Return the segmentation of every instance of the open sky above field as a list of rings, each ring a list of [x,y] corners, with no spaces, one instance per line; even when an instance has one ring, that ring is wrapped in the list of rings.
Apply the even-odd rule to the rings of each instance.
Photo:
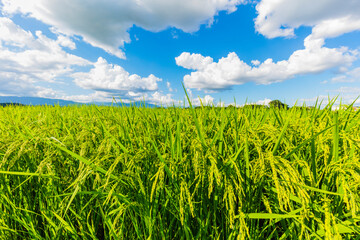
[[[279,99],[291,105],[297,100],[312,105],[317,97],[325,98],[339,95],[345,103],[354,100],[360,93],[360,0],[262,0],[256,1],[234,0],[68,0],[0,0],[0,95],[54,98],[83,102],[98,101],[111,101],[112,97],[120,98],[125,102],[143,100],[158,104],[168,104],[184,101],[182,82],[197,104],[200,96],[205,103],[222,101],[226,104],[250,102],[266,103],[271,99]]]

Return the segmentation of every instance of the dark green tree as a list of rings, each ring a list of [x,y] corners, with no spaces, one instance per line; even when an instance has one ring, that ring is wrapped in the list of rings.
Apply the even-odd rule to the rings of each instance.
[[[288,105],[283,103],[279,100],[272,100],[269,104],[270,107],[275,108],[283,108],[287,109],[289,108]]]

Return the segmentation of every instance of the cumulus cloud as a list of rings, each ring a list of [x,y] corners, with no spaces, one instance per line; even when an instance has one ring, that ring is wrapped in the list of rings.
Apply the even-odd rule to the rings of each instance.
[[[0,17],[0,39],[2,43],[3,44],[10,45],[15,47],[19,47],[21,48],[27,46],[25,45],[30,45],[34,46],[35,39],[31,32],[28,32],[19,27],[13,23],[11,19],[4,17]]]
[[[313,34],[315,38],[323,38],[334,37],[356,30],[360,30],[360,1],[326,0],[313,1],[311,0],[294,0],[290,1],[286,0],[279,0],[275,1],[271,0],[262,0],[257,4],[256,8],[258,15],[255,20],[255,27],[258,32],[269,38],[280,37],[290,37],[294,36],[294,29],[295,29],[303,25],[313,27]]]
[[[168,106],[175,104],[176,105],[180,102],[175,100],[174,101],[172,94],[168,93],[169,94],[164,94],[159,91],[157,91],[152,94],[151,95],[147,100],[151,103],[159,105]]]
[[[198,30],[201,24],[206,24],[211,23],[214,16],[220,11],[225,11],[232,12],[236,10],[236,6],[242,2],[242,0],[185,0],[181,1],[175,0],[131,0],[115,1],[109,0],[101,1],[75,0],[3,0],[2,12],[9,15],[19,13],[36,19],[55,27],[59,31],[69,36],[78,35],[82,36],[85,41],[108,52],[121,58],[125,57],[123,51],[119,49],[126,42],[130,42],[129,29],[135,25],[154,32],[160,31],[173,26],[186,32],[194,32]]]
[[[214,99],[213,97],[209,95],[205,95],[205,96],[201,98],[202,97],[192,98],[191,102],[193,106],[201,106],[201,104],[204,106],[212,106],[214,103]]]
[[[197,70],[188,75],[184,76],[185,87],[209,90],[221,90],[229,88],[235,85],[240,85],[249,82],[254,82],[258,84],[269,84],[286,80],[292,78],[297,75],[302,74],[318,73],[331,68],[346,65],[350,65],[356,58],[356,52],[352,52],[343,47],[339,48],[330,48],[324,47],[324,39],[315,39],[310,35],[304,41],[304,49],[296,51],[286,60],[275,62],[270,58],[261,63],[255,61],[254,66],[250,66],[239,58],[235,52],[229,53],[227,57],[223,57],[217,62],[213,62],[211,58],[202,56],[198,54],[183,53],[176,58],[176,63],[180,66],[190,69]],[[203,59],[211,59],[206,61]]]
[[[82,102],[103,101],[109,102],[114,97],[121,97],[128,100],[142,100],[143,97],[147,97],[154,102],[158,101],[166,103],[170,102],[171,95],[161,94],[158,92],[158,83],[162,80],[151,74],[146,77],[141,77],[135,74],[130,74],[120,66],[109,64],[104,58],[99,58],[96,62],[92,62],[77,56],[65,52],[63,48],[75,49],[76,45],[70,38],[56,31],[52,30],[57,36],[56,40],[47,37],[39,31],[34,34],[19,27],[11,19],[0,16],[0,95],[32,96],[70,100]],[[62,82],[64,78],[76,87],[75,83],[83,93],[85,88],[90,90],[88,94],[70,95],[58,89],[55,90],[50,87]],[[78,66],[91,67],[88,72],[79,71]]]
[[[63,35],[59,35],[57,41],[58,44],[63,47],[66,47],[72,50],[76,49],[76,44],[68,37]]]
[[[200,70],[206,68],[209,64],[213,63],[213,59],[210,57],[204,57],[200,54],[191,54],[187,52],[183,52],[180,56],[175,58],[176,62],[176,64],[185,68],[195,70]]]
[[[147,77],[143,77],[143,78],[136,74],[131,75],[125,70],[121,66],[117,65],[110,64],[104,59],[100,57],[89,72],[78,72],[71,75],[75,79],[74,81],[77,85],[85,89],[90,89],[98,91],[109,92],[116,94],[129,94],[129,91],[134,92],[134,93],[139,92],[154,91],[158,89],[157,81],[158,82],[163,80],[160,79],[151,74]]]
[[[167,106],[172,106],[173,104],[178,105],[182,102],[174,99],[173,100],[173,96],[170,92],[166,94],[159,90],[160,91],[150,92],[140,93],[130,92],[123,98],[121,99],[125,102],[136,101],[145,101],[145,103],[156,104],[156,105]]]
[[[256,66],[260,65],[260,61],[258,60],[252,60],[251,63],[255,66]]]
[[[31,96],[46,97],[50,97],[54,96],[55,92],[55,91],[49,88],[42,87],[40,86],[36,86],[29,78],[24,75],[19,75],[15,73],[7,72],[1,72],[0,70],[0,95],[3,96]]]
[[[273,100],[266,98],[262,100],[258,100],[256,103],[256,104],[269,106],[269,103]]]
[[[64,38],[59,38],[55,40],[50,39],[42,34],[42,32],[37,31],[35,35],[28,31],[24,30],[12,22],[10,18],[0,17],[0,94],[28,96],[54,96],[54,91],[48,88],[38,86],[37,83],[42,82],[54,82],[57,78],[67,76],[73,72],[73,67],[89,65],[89,61],[71,54],[67,53],[62,49],[62,45],[74,46]]]
[[[59,95],[56,97],[65,100],[66,100],[83,103],[96,102],[110,102],[113,100],[113,96],[107,92],[95,91],[94,93],[88,94],[70,95]]]

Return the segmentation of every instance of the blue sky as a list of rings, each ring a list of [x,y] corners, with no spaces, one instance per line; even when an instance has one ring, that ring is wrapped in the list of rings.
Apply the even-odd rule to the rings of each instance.
[[[82,102],[99,101],[111,101],[112,97],[119,98],[126,102],[144,100],[150,103],[162,104],[181,103],[184,99],[183,83],[197,105],[201,101],[208,103],[242,104],[246,101],[263,104],[275,99],[279,99],[291,105],[298,101],[313,104],[316,98],[325,99],[339,95],[347,104],[360,95],[360,4],[355,1],[325,0],[316,3],[308,0],[279,1],[265,0],[253,1],[231,0],[127,0],[118,1],[54,0],[0,0],[0,95],[15,96],[32,96],[70,100]]]

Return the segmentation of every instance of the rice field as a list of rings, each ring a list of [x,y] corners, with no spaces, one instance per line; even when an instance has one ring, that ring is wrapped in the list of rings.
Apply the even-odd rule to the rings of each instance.
[[[0,239],[360,239],[360,111],[354,111],[352,107],[332,112],[330,104],[325,107],[284,109],[264,108],[217,108],[213,107],[189,108],[104,107],[90,106],[61,107],[57,106],[12,106],[0,108]]]

